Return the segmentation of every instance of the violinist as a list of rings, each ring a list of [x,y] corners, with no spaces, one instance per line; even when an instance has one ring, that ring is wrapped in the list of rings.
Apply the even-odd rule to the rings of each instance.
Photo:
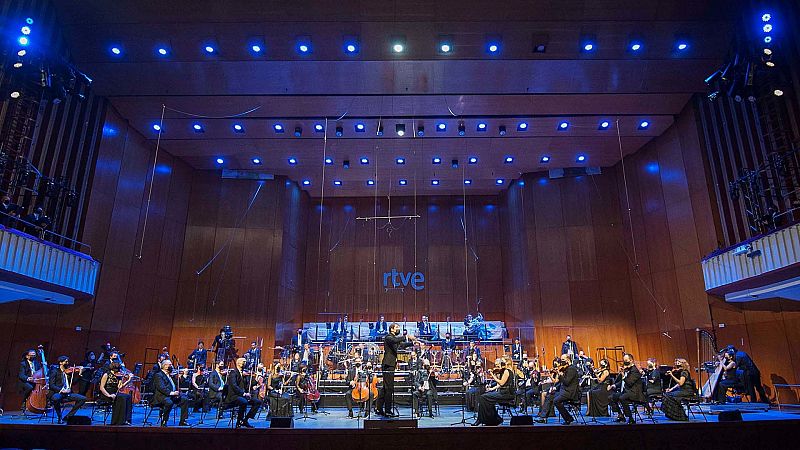
[[[26,353],[24,358],[20,365],[17,383],[20,391],[23,396],[22,406],[21,410],[24,412],[26,409],[27,400],[34,388],[35,381],[34,374],[42,369],[41,362],[36,359],[37,354],[35,349],[29,349]]]
[[[188,398],[184,395],[182,395],[176,383],[171,377],[172,371],[172,362],[168,359],[164,359],[161,364],[161,370],[153,376],[153,405],[161,407],[160,418],[160,426],[166,427],[169,417],[171,411],[174,406],[178,406],[181,410],[179,426],[188,426]]]
[[[47,396],[52,403],[58,419],[58,423],[62,423],[62,416],[61,414],[62,404],[68,402],[74,402],[74,405],[64,419],[74,416],[77,411],[83,406],[86,401],[86,397],[79,394],[72,393],[71,388],[71,383],[73,376],[68,375],[67,370],[69,363],[69,358],[66,356],[59,356],[58,360],[58,369],[51,372],[49,376],[49,390]],[[73,374],[75,369],[69,372]]]
[[[282,416],[292,416],[290,397],[290,393],[284,391],[284,385],[286,381],[286,376],[282,373],[282,368],[280,364],[275,364],[273,371],[270,374],[267,381],[267,387],[269,402],[269,417]]]
[[[244,357],[246,362],[244,368],[244,369],[251,370],[255,368],[259,361],[261,361],[261,350],[258,345],[259,342],[253,341],[248,351],[244,353],[243,357]]]
[[[201,409],[205,412],[208,412],[210,408],[208,402],[208,398],[205,394],[207,381],[203,370],[203,366],[197,365],[191,376],[189,391],[190,406],[194,409],[194,413]]]
[[[224,361],[217,361],[213,372],[209,376],[207,382],[208,386],[207,407],[210,408],[211,404],[215,402],[218,406],[221,406],[223,391],[225,384],[225,376],[223,372],[225,365]],[[221,407],[218,411],[218,416],[221,417]]]
[[[532,410],[534,405],[538,403],[537,399],[538,399],[540,391],[540,381],[541,379],[540,372],[536,370],[535,361],[529,359],[526,369],[526,375],[522,389],[521,387],[524,404],[523,405],[526,412],[529,406]]]
[[[609,387],[612,381],[609,368],[609,361],[605,358],[600,360],[598,369],[593,372],[596,379],[596,385],[588,392],[588,410],[587,415],[594,417],[609,417],[608,408],[610,402],[609,395]]]
[[[226,381],[227,391],[225,392],[224,403],[229,408],[238,408],[236,428],[254,428],[249,422],[250,419],[254,418],[263,401],[253,397],[250,391],[250,385],[244,372],[246,362],[246,358],[237,358],[235,369],[230,370]],[[245,417],[245,411],[248,405],[250,405],[250,409]]]
[[[501,402],[510,402],[514,400],[514,392],[513,373],[507,366],[507,361],[503,358],[495,360],[495,368],[488,372],[495,384],[487,389],[487,392],[481,395],[478,399],[478,409],[477,420],[471,425],[476,426],[481,424],[493,426],[499,425],[504,421],[497,411],[495,405]]]
[[[208,351],[204,348],[204,343],[201,339],[197,344],[197,348],[187,357],[187,364],[189,368],[193,369],[199,366],[205,368],[207,361],[207,355]]]
[[[306,365],[301,365],[299,372],[295,380],[296,393],[300,406],[304,412],[309,403],[310,403],[312,413],[317,413],[317,404],[313,402],[308,402],[306,397],[311,388],[311,379]]]
[[[433,419],[433,406],[437,395],[436,386],[436,379],[435,374],[431,369],[431,364],[429,360],[423,358],[422,363],[422,368],[416,372],[413,385],[413,399],[416,400],[415,405],[415,414],[420,417],[420,403],[424,398],[427,404],[429,417]]]
[[[85,358],[81,365],[84,369],[80,373],[78,384],[78,393],[85,396],[88,391],[91,384],[94,373],[97,368],[97,363],[95,351],[86,351]]]
[[[546,415],[549,411],[552,405],[557,409],[563,420],[565,425],[571,424],[574,419],[564,405],[566,403],[580,402],[579,378],[577,370],[573,364],[572,357],[568,354],[562,354],[558,365],[554,365],[555,374],[560,385],[557,391],[547,396],[543,405],[540,411],[540,420],[546,421]],[[546,413],[543,419],[542,412]]]
[[[466,389],[466,396],[465,400],[467,410],[472,412],[477,411],[478,397],[484,393],[485,389],[484,377],[481,360],[477,359],[469,362],[462,376],[464,380],[463,384]]]
[[[615,388],[615,392],[611,396],[611,408],[617,415],[617,422],[623,422],[627,419],[627,424],[635,424],[630,406],[631,402],[647,402],[642,390],[641,373],[634,363],[632,354],[627,353],[623,355],[623,362],[620,379],[615,385],[607,388],[609,391]]]
[[[130,394],[120,393],[118,391],[131,382],[133,374],[129,373],[125,378],[121,374],[121,365],[118,363],[112,363],[108,372],[104,373],[98,386],[101,395],[104,401],[112,404],[112,412],[111,425],[130,425],[132,413],[132,400]]]

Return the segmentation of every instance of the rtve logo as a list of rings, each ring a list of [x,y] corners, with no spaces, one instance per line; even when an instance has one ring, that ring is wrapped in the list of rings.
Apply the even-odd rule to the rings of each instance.
[[[410,273],[412,272],[405,273],[399,272],[393,267],[390,272],[383,273],[383,284],[384,288],[400,288],[401,286],[406,287],[410,284],[413,289],[418,291],[424,289],[424,274],[420,272]],[[391,286],[390,283],[390,278],[391,280]]]

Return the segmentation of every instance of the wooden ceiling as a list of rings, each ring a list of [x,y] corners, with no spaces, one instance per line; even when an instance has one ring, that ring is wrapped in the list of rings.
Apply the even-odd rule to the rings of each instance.
[[[376,179],[379,193],[462,194],[464,178],[472,180],[467,193],[496,193],[521,173],[573,166],[610,166],[665,131],[693,93],[704,91],[703,78],[718,66],[727,49],[730,11],[712,0],[634,1],[619,0],[375,2],[173,1],[95,1],[55,2],[75,63],[94,78],[96,92],[107,97],[141,134],[156,140],[153,124],[159,122],[165,104],[161,146],[198,169],[218,169],[216,158],[224,158],[224,167],[285,175],[296,181],[310,180],[309,193],[320,196],[324,176],[325,195],[368,196],[376,192],[365,180]],[[310,44],[311,52],[303,56],[296,50],[299,40]],[[355,42],[359,52],[350,56],[343,51],[346,42]],[[452,45],[451,54],[441,54],[438,43],[446,41]],[[405,52],[396,55],[391,46],[402,40]],[[642,50],[633,53],[628,47],[633,40],[641,42]],[[396,136],[395,124],[405,124],[406,136]],[[490,42],[499,43],[497,55],[486,51]],[[249,50],[254,41],[263,47],[260,55]],[[581,49],[588,39],[595,45],[590,53]],[[164,58],[155,51],[161,45],[170,51]],[[689,44],[685,51],[676,51],[678,40]],[[314,132],[315,124],[328,124],[324,132]],[[612,124],[608,130],[597,129],[602,120]],[[235,122],[244,126],[244,133],[233,132]],[[323,154],[333,159],[333,165],[323,165]],[[113,45],[122,49],[118,57],[109,51]],[[562,120],[570,123],[568,130],[557,129]],[[527,131],[517,131],[520,121],[528,123]],[[259,167],[250,163],[253,156],[263,160]],[[212,56],[203,50],[209,44],[216,49]],[[651,124],[646,130],[638,129],[643,119]],[[203,133],[193,131],[195,122],[203,125]],[[277,122],[286,129],[282,134],[273,129]],[[464,123],[465,136],[458,136],[459,123]],[[379,124],[383,124],[384,136],[375,136]],[[586,154],[586,162],[575,162],[578,154]],[[478,157],[478,164],[466,164],[470,156]],[[438,123],[445,123],[446,131],[435,131]],[[544,52],[533,51],[538,44],[547,46]],[[431,164],[434,156],[443,159],[440,165]],[[335,136],[336,126],[342,126],[342,137]],[[365,132],[356,132],[357,123],[364,124]],[[478,131],[478,123],[486,123],[486,132]],[[452,159],[459,159],[459,168],[451,168]],[[499,126],[506,126],[506,136],[499,135]],[[414,131],[423,125],[423,137]]]

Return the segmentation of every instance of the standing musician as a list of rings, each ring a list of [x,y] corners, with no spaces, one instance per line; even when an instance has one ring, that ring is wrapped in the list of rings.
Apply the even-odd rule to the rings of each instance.
[[[267,386],[269,401],[269,417],[282,416],[291,416],[292,414],[290,395],[284,388],[288,374],[284,375],[280,364],[275,364],[273,370],[270,374],[267,381]]]
[[[478,412],[476,421],[471,425],[476,426],[480,424],[493,426],[500,425],[503,421],[502,417],[498,414],[495,405],[501,401],[510,402],[514,400],[514,392],[513,373],[507,366],[507,361],[503,358],[495,361],[495,368],[488,372],[495,384],[487,389],[487,392],[481,395],[478,399]]]
[[[310,402],[307,400],[306,395],[310,392],[311,386],[311,379],[308,373],[308,367],[303,364],[300,368],[299,372],[295,380],[296,394],[298,399],[298,403],[304,412],[309,402],[313,413],[317,413],[317,406],[316,402]]]
[[[120,390],[131,382],[133,374],[131,373],[124,377],[121,374],[121,365],[115,362],[111,364],[108,372],[104,373],[98,386],[100,393],[105,401],[112,404],[112,412],[111,425],[130,425],[132,420],[132,399],[130,394],[119,393]]]
[[[396,323],[392,323],[389,328],[389,333],[384,339],[384,355],[382,363],[383,388],[379,393],[376,403],[376,413],[379,415],[385,415],[389,417],[393,417],[394,378],[394,373],[397,363],[397,353],[399,349],[411,347],[417,339],[414,335],[408,334],[404,336],[400,336],[400,325]]]
[[[245,366],[246,358],[237,358],[235,369],[229,371],[226,384],[227,388],[223,402],[229,408],[238,407],[236,428],[254,428],[249,422],[249,419],[254,418],[262,403],[258,398],[253,398],[250,389],[250,385],[243,371]],[[245,411],[248,405],[250,405],[250,409],[245,417]]]
[[[23,396],[22,406],[21,410],[24,412],[26,408],[27,401],[34,388],[35,381],[33,377],[34,373],[42,369],[41,362],[36,359],[37,354],[36,350],[30,349],[26,353],[24,358],[20,365],[17,383],[20,391]]]
[[[225,381],[223,371],[225,364],[223,361],[217,361],[213,372],[208,377],[207,382],[208,386],[207,407],[210,407],[212,403],[216,403],[218,407],[221,406]],[[218,410],[218,417],[221,417],[221,407]]]
[[[375,324],[375,331],[377,339],[383,339],[384,336],[388,334],[388,325],[383,315],[380,315],[378,320]]]
[[[514,343],[511,347],[512,360],[518,363],[522,361],[523,353],[524,351],[520,341],[519,337],[515,338]]]
[[[429,339],[433,337],[433,330],[431,325],[428,320],[429,320],[427,315],[423,315],[420,322],[417,322],[417,328],[419,337],[423,339]]]
[[[580,402],[579,377],[577,370],[572,363],[572,357],[568,354],[562,354],[558,366],[554,366],[560,385],[558,391],[547,397],[540,411],[540,417],[543,410],[545,413],[545,422],[546,420],[546,414],[550,409],[550,401],[555,406],[562,418],[565,425],[571,424],[574,419],[564,405],[566,403]]]
[[[69,364],[69,358],[66,356],[59,356],[58,360],[58,369],[53,371],[49,375],[49,388],[47,396],[51,401],[55,410],[58,419],[58,423],[62,423],[62,404],[66,402],[74,402],[74,405],[64,418],[67,419],[73,416],[83,406],[86,401],[86,397],[79,394],[72,393],[71,388],[71,379],[66,370]]]
[[[299,328],[296,333],[296,334],[292,339],[291,343],[293,352],[301,352],[308,340],[302,328]]]
[[[610,403],[609,394],[610,388],[612,384],[612,380],[610,375],[609,362],[605,357],[599,361],[599,367],[593,374],[595,378],[596,384],[588,393],[589,397],[588,403],[589,403],[587,415],[594,417],[605,417],[609,416],[608,407]]]
[[[172,368],[172,361],[168,359],[164,359],[161,363],[161,370],[153,377],[153,406],[161,406],[160,421],[160,426],[166,427],[169,417],[171,411],[174,406],[178,406],[181,410],[179,426],[188,426],[187,420],[188,418],[188,398],[181,394],[180,390],[171,376]]]
[[[315,361],[313,359],[314,357],[314,352],[311,348],[309,342],[305,342],[300,353],[301,357],[300,358],[301,364],[308,366]]]
[[[193,369],[199,366],[205,368],[207,361],[207,351],[204,346],[204,342],[200,340],[197,345],[197,349],[194,350],[187,358],[187,364],[190,369]]]
[[[248,351],[244,353],[243,357],[246,362],[244,368],[248,370],[251,370],[255,368],[259,361],[261,361],[261,350],[258,345],[259,342],[253,341]]]
[[[575,341],[573,341],[571,335],[567,335],[565,341],[562,345],[561,354],[565,354],[569,355],[571,360],[575,360],[575,358],[578,354],[578,347]]]
[[[346,380],[348,384],[345,393],[345,401],[348,411],[348,418],[354,418],[353,411],[353,391],[358,387],[359,383],[366,383],[368,387],[371,381],[370,377],[373,376],[361,367],[363,362],[359,356],[354,360],[354,364],[347,369]],[[370,409],[374,400],[372,393],[370,392],[365,410],[368,418]]]
[[[623,362],[620,379],[613,387],[609,385],[608,390],[615,389],[616,391],[611,396],[611,408],[617,415],[617,422],[624,422],[627,418],[627,423],[631,424],[635,423],[630,406],[631,402],[647,402],[642,390],[643,386],[641,378],[641,373],[634,363],[632,354],[627,353],[623,355]]]
[[[415,405],[415,414],[420,417],[420,404],[424,397],[428,410],[428,416],[433,419],[433,406],[437,396],[436,384],[437,382],[435,373],[431,368],[431,364],[429,360],[423,358],[422,363],[422,368],[416,372],[413,384],[413,399],[416,400]]]

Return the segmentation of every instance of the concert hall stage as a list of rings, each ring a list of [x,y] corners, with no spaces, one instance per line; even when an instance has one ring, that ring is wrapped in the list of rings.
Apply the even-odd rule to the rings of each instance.
[[[700,417],[687,423],[669,421],[657,412],[655,424],[648,421],[634,425],[615,424],[611,418],[601,418],[596,424],[561,426],[555,418],[549,418],[549,423],[530,426],[507,426],[508,419],[500,427],[475,427],[450,424],[461,419],[460,411],[455,407],[442,407],[439,417],[419,419],[418,428],[399,428],[365,429],[363,420],[345,418],[345,409],[330,409],[330,415],[320,413],[313,416],[316,420],[303,420],[296,416],[293,429],[269,428],[269,420],[254,421],[255,429],[229,429],[222,420],[219,428],[213,428],[214,420],[207,418],[205,424],[189,428],[142,427],[143,415],[139,409],[134,414],[134,427],[51,425],[47,419],[40,424],[34,419],[19,418],[15,413],[0,417],[0,448],[76,448],[87,449],[168,448],[172,450],[206,448],[222,449],[227,448],[345,449],[372,448],[381,445],[427,447],[438,449],[468,449],[480,447],[505,448],[529,448],[533,447],[622,449],[627,448],[717,448],[734,449],[756,446],[774,449],[785,447],[795,439],[800,416],[775,410],[757,413],[744,413],[742,422],[718,422],[716,414],[707,414],[707,422]],[[199,418],[195,414],[189,422],[195,425]]]

